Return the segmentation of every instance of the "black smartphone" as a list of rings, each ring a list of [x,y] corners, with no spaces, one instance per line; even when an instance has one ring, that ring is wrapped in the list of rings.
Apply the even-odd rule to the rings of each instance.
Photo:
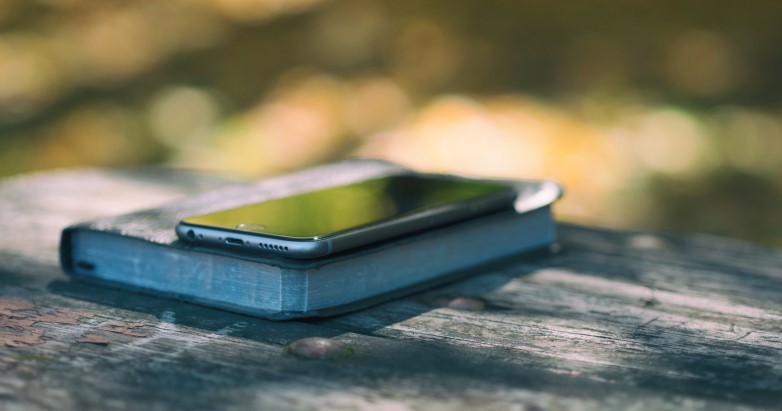
[[[316,258],[394,237],[513,207],[516,193],[509,185],[447,176],[420,174],[391,176],[303,193],[184,219],[177,226],[177,234],[183,240],[194,243],[261,253],[269,253],[291,258]]]

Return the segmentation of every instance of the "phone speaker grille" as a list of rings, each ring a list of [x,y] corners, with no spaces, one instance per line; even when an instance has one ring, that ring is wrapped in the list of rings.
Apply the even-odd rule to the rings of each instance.
[[[275,245],[264,243],[259,243],[259,247],[264,248],[269,250],[282,251],[286,252],[288,251],[288,247],[287,246],[283,246]]]

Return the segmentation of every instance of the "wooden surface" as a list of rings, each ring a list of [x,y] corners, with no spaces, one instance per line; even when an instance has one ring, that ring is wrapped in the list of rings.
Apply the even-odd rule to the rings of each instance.
[[[144,410],[249,409],[429,410],[690,409],[777,408],[782,404],[782,252],[731,240],[708,237],[619,232],[564,225],[560,229],[562,251],[552,256],[502,267],[448,286],[344,316],[319,320],[276,323],[187,304],[72,282],[59,270],[57,252],[59,232],[67,223],[161,204],[180,196],[219,185],[221,180],[158,170],[134,171],[81,170],[36,174],[0,181],[0,410],[140,409]],[[350,353],[326,360],[302,359],[284,347],[305,337],[325,337],[346,345]]]

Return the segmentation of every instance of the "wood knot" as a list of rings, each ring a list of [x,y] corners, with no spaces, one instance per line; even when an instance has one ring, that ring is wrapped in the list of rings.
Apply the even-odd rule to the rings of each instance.
[[[352,349],[344,344],[327,338],[315,337],[310,337],[297,340],[287,345],[286,351],[294,356],[305,359],[321,360],[335,358],[345,357],[352,354]]]

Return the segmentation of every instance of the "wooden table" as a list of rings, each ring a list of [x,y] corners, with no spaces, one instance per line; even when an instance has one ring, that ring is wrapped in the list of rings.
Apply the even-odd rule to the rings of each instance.
[[[0,191],[0,410],[102,410],[287,409],[392,410],[705,409],[782,407],[782,252],[746,243],[705,236],[612,231],[561,224],[561,253],[504,267],[444,287],[343,316],[309,321],[273,322],[159,298],[106,289],[70,281],[59,269],[57,249],[60,229],[72,222],[154,205],[221,184],[221,179],[156,169],[128,171],[82,170],[40,173],[1,181]],[[309,337],[324,337],[348,346],[351,354],[323,360],[304,359],[285,349],[290,342]]]

